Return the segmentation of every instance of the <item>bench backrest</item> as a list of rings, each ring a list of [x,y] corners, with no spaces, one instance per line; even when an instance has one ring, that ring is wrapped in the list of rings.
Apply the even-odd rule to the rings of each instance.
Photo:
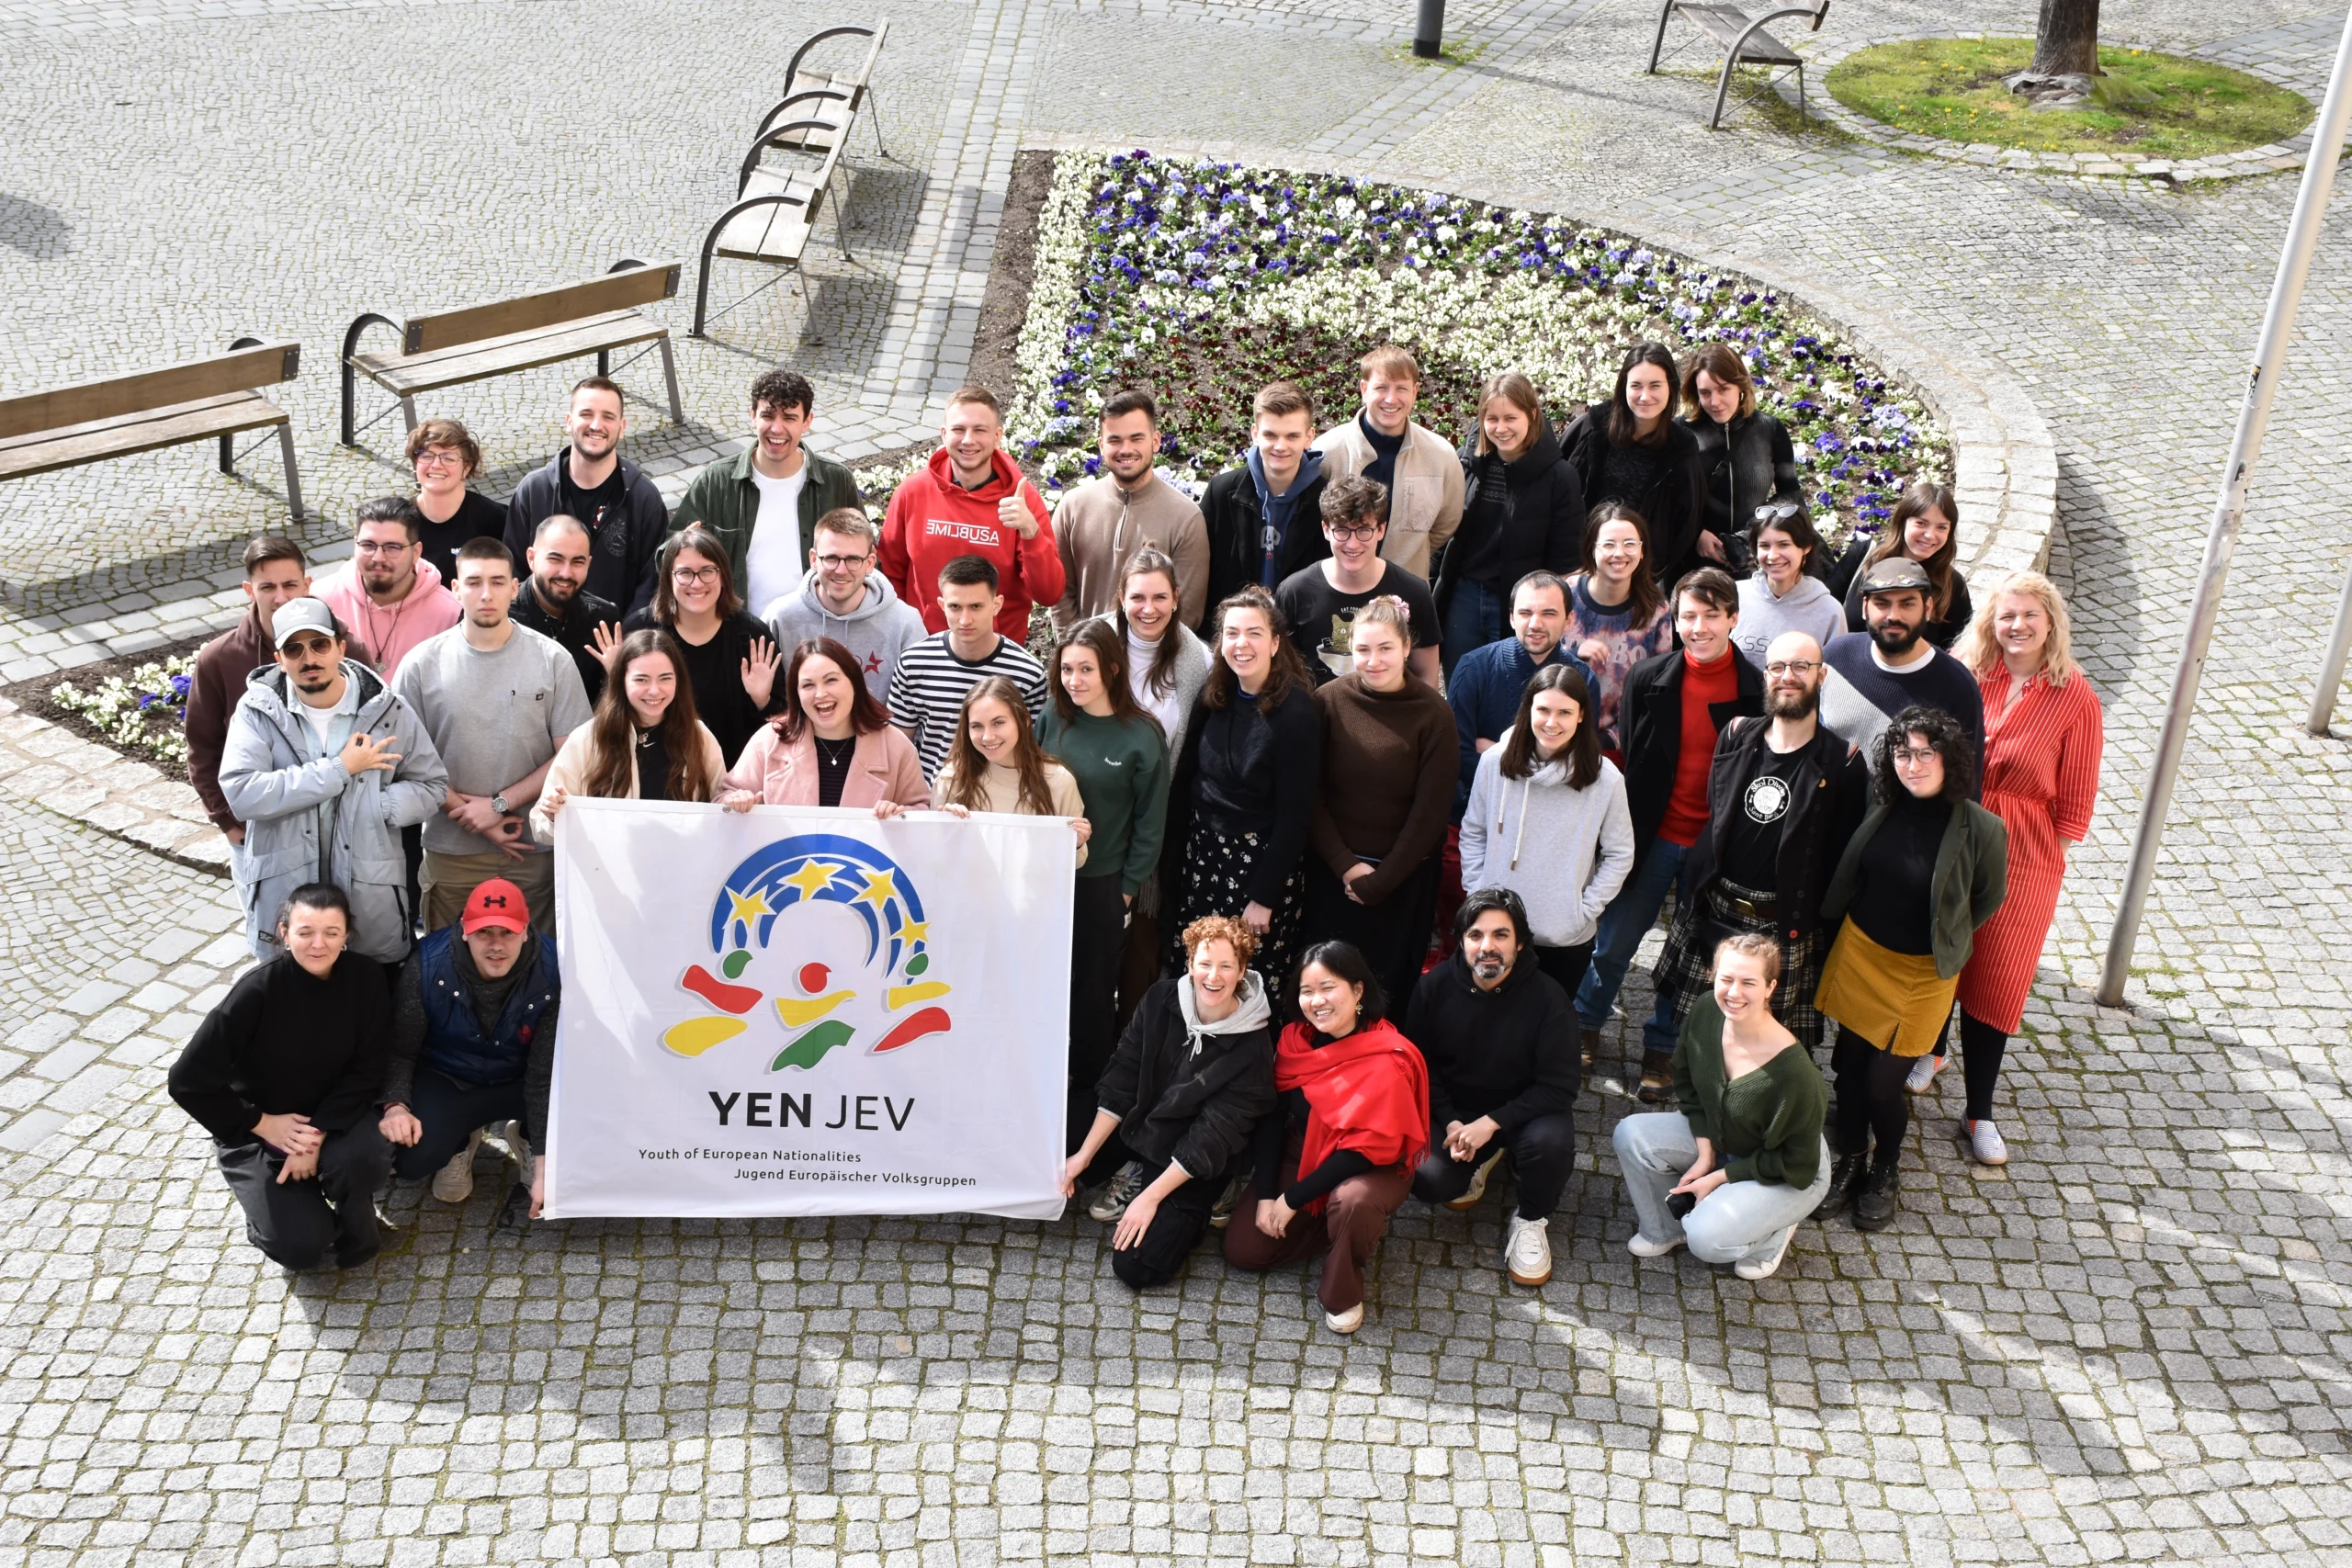
[[[0,400],[0,440],[140,413],[180,403],[250,390],[295,378],[299,367],[300,344],[292,341],[270,341],[254,346],[159,369],[88,381]]]
[[[635,265],[592,280],[493,303],[409,318],[403,325],[402,353],[414,355],[520,333],[537,331],[676,296],[682,269],[677,262]]]
[[[868,48],[854,71],[831,77],[832,84],[847,89],[853,110],[862,107],[863,99],[889,30],[888,19],[879,17],[871,28],[848,25],[825,29],[806,39],[796,51],[786,68],[785,91],[789,95],[800,74],[802,63],[810,51],[830,39],[840,37],[866,36],[869,39]]]

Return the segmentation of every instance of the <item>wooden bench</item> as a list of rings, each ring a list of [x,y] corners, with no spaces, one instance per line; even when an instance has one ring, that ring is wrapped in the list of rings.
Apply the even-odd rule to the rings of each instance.
[[[356,446],[355,404],[356,377],[362,374],[396,397],[410,432],[419,423],[413,400],[417,394],[595,355],[599,374],[609,375],[611,352],[637,344],[652,342],[661,352],[673,420],[685,423],[669,329],[637,308],[676,296],[682,269],[678,263],[643,264],[629,259],[602,277],[493,303],[413,317],[401,323],[372,312],[355,319],[343,342],[340,440],[344,446]],[[401,348],[392,354],[360,354],[357,346],[362,333],[372,324],[390,328],[401,334]]]
[[[888,34],[888,21],[881,18],[872,28],[846,26],[824,29],[806,39],[789,62],[781,102],[762,119],[763,135],[800,95],[812,91],[831,93],[836,103],[806,118],[815,120],[812,126],[776,130],[771,144],[798,151],[822,152],[847,140],[850,130],[873,93],[872,75]],[[845,73],[803,72],[807,57],[820,46],[838,37],[864,37],[870,42],[857,66]],[[880,136],[878,115],[867,116],[878,153],[888,156]]]
[[[1796,75],[1801,122],[1805,117],[1804,60],[1765,28],[1772,22],[1801,17],[1809,20],[1809,30],[1817,32],[1828,10],[1829,0],[1819,0],[1813,6],[1772,10],[1752,18],[1735,6],[1702,0],[1664,0],[1647,72],[1657,73],[1668,20],[1679,14],[1725,52],[1709,129],[1719,129],[1735,68],[1744,64],[1764,66],[1769,73],[1792,69]]]
[[[241,432],[275,426],[278,434],[290,515],[299,523],[304,515],[289,416],[257,390],[296,377],[300,351],[296,342],[243,337],[225,354],[146,372],[79,383],[0,400],[0,479],[19,478],[215,437],[220,440],[220,469],[233,475],[232,437]]]
[[[738,198],[708,229],[701,248],[691,337],[705,338],[708,311],[708,288],[713,261],[717,257],[760,262],[791,270],[798,268],[840,164],[846,136],[834,137],[816,169],[790,169],[763,163],[763,153],[778,144],[776,133],[831,122],[811,115],[777,123],[773,111],[757,132],[738,170]],[[844,99],[841,91],[828,88],[805,91],[778,109],[796,103],[831,104]],[[833,206],[835,238],[843,257],[850,254],[842,209],[838,201]]]

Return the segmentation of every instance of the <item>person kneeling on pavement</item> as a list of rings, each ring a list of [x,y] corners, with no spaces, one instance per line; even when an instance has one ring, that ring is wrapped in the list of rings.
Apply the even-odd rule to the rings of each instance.
[[[458,922],[428,934],[403,972],[394,1000],[390,1062],[382,1090],[381,1134],[401,1149],[393,1163],[394,1175],[410,1181],[432,1175],[431,1194],[446,1203],[462,1203],[473,1191],[473,1159],[487,1126],[496,1126],[533,1191],[532,1213],[538,1211],[544,1175],[529,1152],[544,1138],[561,987],[554,939],[533,931],[524,893],[514,883],[493,876],[472,890]]]
[[[1566,990],[1537,965],[1522,900],[1512,891],[1491,887],[1471,892],[1456,913],[1456,953],[1420,978],[1408,1005],[1404,1032],[1419,1047],[1428,1066],[1431,1137],[1412,1185],[1415,1197],[1461,1212],[1476,1206],[1503,1155],[1510,1154],[1518,1186],[1516,1205],[1506,1229],[1503,1262],[1514,1283],[1532,1287],[1547,1283],[1553,1271],[1547,1224],[1569,1177],[1574,1149],[1573,1107],[1581,1084],[1577,1024]]]
[[[1724,939],[1714,950],[1713,990],[1694,1000],[1684,1019],[1671,1064],[1678,1111],[1627,1115],[1614,1128],[1614,1146],[1639,1224],[1627,1247],[1637,1258],[1658,1258],[1684,1245],[1708,1263],[1731,1263],[1740,1279],[1762,1280],[1781,1267],[1796,1224],[1812,1213],[1830,1186],[1830,1167],[1823,1134],[1827,1093],[1809,1054],[1771,1014],[1770,1001],[1780,977],[1780,947],[1770,933],[1743,932]]]
[[[249,1242],[289,1271],[315,1268],[332,1253],[339,1268],[354,1268],[374,1258],[381,1247],[374,1199],[392,1157],[371,1113],[386,1067],[388,1010],[380,965],[346,949],[352,931],[349,898],[332,884],[311,883],[294,888],[277,919],[277,952],[242,976],[199,1025],[169,1073],[169,1092],[213,1137],[220,1169],[245,1216]]]
[[[1213,1213],[1260,1120],[1274,1108],[1272,1015],[1261,979],[1249,968],[1257,941],[1239,919],[1219,916],[1195,919],[1181,934],[1189,966],[1184,976],[1157,982],[1147,990],[1097,1085],[1098,1111],[1081,1146],[1067,1161],[1061,1191],[1073,1197],[1081,1176],[1107,1149],[1126,1161],[1087,1211],[1095,1220],[1116,1223],[1111,1259],[1115,1276],[1133,1289],[1143,1290],[1174,1279],[1213,1220]]]

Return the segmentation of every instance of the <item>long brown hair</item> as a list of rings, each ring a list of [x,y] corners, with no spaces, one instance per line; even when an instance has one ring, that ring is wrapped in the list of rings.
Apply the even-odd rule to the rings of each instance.
[[[794,744],[813,727],[800,703],[797,682],[806,662],[812,658],[822,658],[833,663],[848,681],[853,692],[850,717],[854,736],[876,732],[888,727],[888,716],[865,685],[855,657],[838,640],[826,636],[801,640],[793,649],[776,694],[784,707],[768,721],[783,741]]]
[[[732,580],[732,563],[726,546],[714,534],[697,525],[691,525],[668,537],[658,554],[656,592],[652,605],[655,619],[663,626],[674,626],[680,610],[671,574],[681,554],[690,550],[718,568],[720,592],[714,611],[720,621],[728,620],[744,608],[744,602]]]
[[[1753,378],[1738,352],[1722,340],[1707,342],[1695,349],[1684,371],[1679,393],[1685,418],[1693,421],[1707,417],[1699,398],[1698,377],[1702,371],[1721,384],[1736,386],[1740,391],[1734,419],[1754,415],[1757,406]]]
[[[1630,628],[1636,630],[1645,628],[1665,599],[1653,572],[1654,560],[1651,534],[1644,516],[1621,502],[1606,502],[1593,508],[1589,516],[1582,541],[1581,571],[1589,581],[1597,577],[1597,540],[1602,526],[1620,521],[1633,525],[1641,543],[1642,556],[1629,583]]]
[[[984,807],[987,772],[991,764],[970,739],[969,720],[973,710],[981,701],[993,700],[1002,703],[1015,719],[1016,737],[1013,767],[1019,777],[1019,797],[1024,815],[1056,816],[1045,766],[1052,760],[1037,742],[1023,694],[1011,681],[999,675],[982,678],[967,693],[960,706],[946,763],[947,786],[943,802],[976,810]]]
[[[1862,570],[1902,549],[1907,522],[1931,510],[1941,513],[1951,525],[1944,545],[1928,559],[1919,563],[1931,580],[1929,618],[1942,619],[1949,612],[1952,598],[1952,574],[1957,556],[1959,515],[1956,499],[1951,488],[1935,480],[1918,479],[1907,487],[1863,561]]]
[[[1115,720],[1146,720],[1159,732],[1159,720],[1137,705],[1129,682],[1124,637],[1104,620],[1090,620],[1073,627],[1053,654],[1053,665],[1050,676],[1051,700],[1064,724],[1075,724],[1082,711],[1064,688],[1061,656],[1074,647],[1082,647],[1094,654],[1100,677]],[[1169,635],[1172,637],[1175,625],[1171,622]]]
[[[1294,690],[1312,691],[1312,680],[1289,635],[1286,620],[1271,593],[1260,584],[1248,584],[1226,599],[1217,607],[1215,624],[1217,634],[1212,640],[1210,670],[1201,697],[1202,704],[1214,710],[1227,707],[1240,686],[1238,679],[1225,660],[1221,649],[1221,630],[1227,616],[1238,611],[1254,611],[1265,618],[1274,644],[1267,678],[1258,696],[1263,708],[1278,707]]]
[[[1584,675],[1573,665],[1563,663],[1548,665],[1532,676],[1522,694],[1509,737],[1503,744],[1499,767],[1503,777],[1527,779],[1542,764],[1542,748],[1533,732],[1533,706],[1537,694],[1557,690],[1578,705],[1578,723],[1566,746],[1569,787],[1580,790],[1590,786],[1599,778],[1601,758],[1596,708]]]
[[[681,651],[667,631],[650,627],[624,637],[590,722],[591,761],[583,793],[604,798],[628,798],[634,771],[637,717],[626,696],[626,675],[631,661],[656,654],[670,661],[675,679],[675,693],[657,730],[668,760],[667,799],[703,802],[711,800],[710,785],[691,683]]]
[[[1182,638],[1179,636],[1182,587],[1172,558],[1159,550],[1146,546],[1132,554],[1121,574],[1119,601],[1113,613],[1122,643],[1131,634],[1124,602],[1125,586],[1136,576],[1160,574],[1168,580],[1173,603],[1170,625],[1156,646],[1151,664],[1145,673],[1145,687],[1156,697],[1166,697],[1174,692],[1178,679],[1177,662]]]
[[[1637,443],[1647,446],[1662,445],[1671,437],[1672,400],[1681,380],[1672,351],[1658,342],[1644,342],[1634,344],[1624,356],[1614,385],[1604,433],[1610,446],[1622,446]],[[1631,370],[1645,364],[1662,369],[1668,388],[1668,405],[1659,415],[1658,423],[1646,437],[1638,434],[1639,422],[1630,406],[1627,391]]]
[[[1475,451],[1480,457],[1497,452],[1486,432],[1482,417],[1489,402],[1499,399],[1518,409],[1528,421],[1527,443],[1521,456],[1532,450],[1545,433],[1546,423],[1536,388],[1527,377],[1516,371],[1504,371],[1487,378],[1478,393],[1475,412]]]

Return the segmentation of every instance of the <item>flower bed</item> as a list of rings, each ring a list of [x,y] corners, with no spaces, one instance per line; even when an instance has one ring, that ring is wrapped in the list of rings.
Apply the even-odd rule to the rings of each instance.
[[[1008,422],[1014,450],[1051,491],[1095,474],[1094,417],[1105,395],[1135,384],[1151,389],[1163,406],[1163,454],[1176,478],[1201,481],[1232,463],[1248,444],[1249,400],[1261,384],[1282,378],[1304,383],[1328,423],[1357,404],[1355,360],[1376,342],[1397,341],[1416,353],[1426,377],[1418,419],[1455,441],[1471,427],[1476,387],[1487,374],[1515,367],[1533,379],[1557,421],[1609,393],[1624,348],[1654,337],[1681,352],[1715,338],[1739,349],[1756,378],[1760,403],[1789,425],[1817,524],[1835,539],[1876,526],[1910,478],[1951,474],[1951,446],[1920,403],[1792,300],[1737,275],[1698,268],[1557,217],[1342,177],[1131,153],[1063,153],[1042,216]]]
[[[166,764],[175,771],[185,768],[187,751],[183,727],[196,655],[191,652],[141,665],[125,676],[107,677],[90,688],[68,679],[49,688],[44,695],[59,709],[80,719],[96,737],[129,755]]]

